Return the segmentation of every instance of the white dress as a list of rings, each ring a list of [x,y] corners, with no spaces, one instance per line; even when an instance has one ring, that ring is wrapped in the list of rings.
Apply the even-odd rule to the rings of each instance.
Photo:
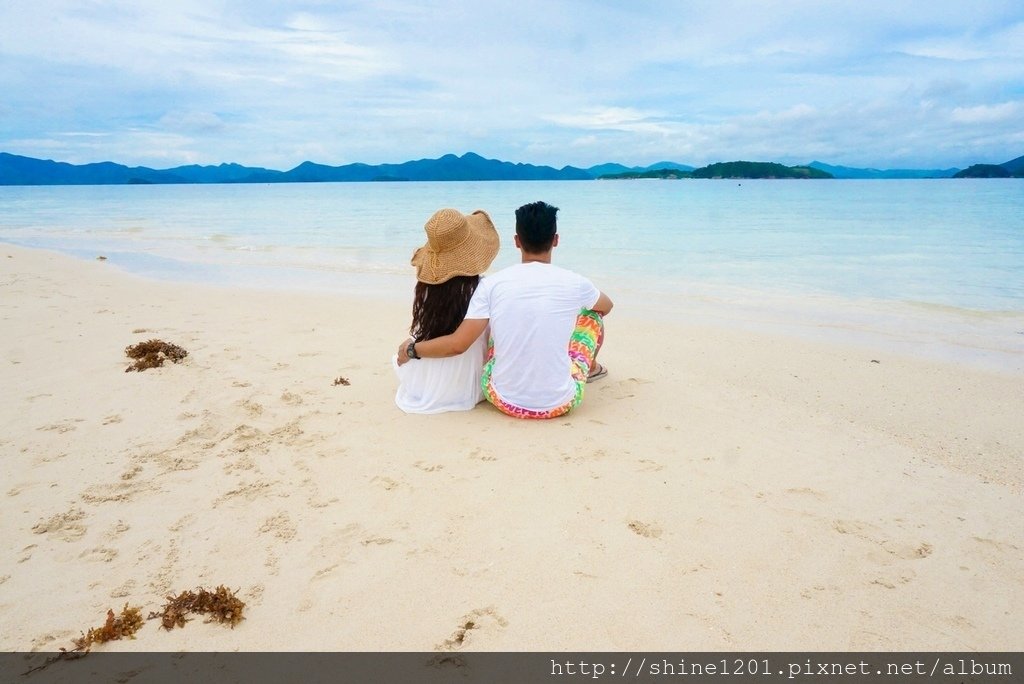
[[[399,385],[395,399],[397,406],[406,413],[433,414],[451,411],[463,411],[473,409],[483,398],[480,382],[487,348],[488,331],[484,331],[465,352],[457,356],[442,358],[413,359],[400,366],[397,362],[397,355],[392,357],[392,363],[399,381]]]

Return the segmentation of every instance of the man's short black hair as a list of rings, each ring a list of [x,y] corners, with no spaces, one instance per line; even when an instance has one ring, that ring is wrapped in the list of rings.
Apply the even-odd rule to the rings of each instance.
[[[516,233],[519,238],[520,244],[526,252],[536,254],[551,250],[557,230],[557,223],[556,216],[558,208],[541,201],[524,205],[516,210]]]

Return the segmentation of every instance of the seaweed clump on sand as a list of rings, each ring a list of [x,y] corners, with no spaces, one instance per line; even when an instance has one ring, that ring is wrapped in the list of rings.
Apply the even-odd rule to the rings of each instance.
[[[149,615],[149,619],[160,618],[164,628],[170,630],[176,627],[182,627],[187,623],[186,614],[191,613],[207,614],[211,616],[207,621],[214,621],[222,623],[229,623],[232,628],[243,619],[244,602],[237,598],[233,592],[220,584],[213,593],[201,587],[194,591],[187,590],[173,597],[168,597],[162,612],[154,612]]]
[[[113,610],[108,609],[106,621],[104,625],[98,628],[91,628],[79,638],[74,641],[76,651],[88,652],[93,644],[126,638],[134,638],[134,634],[144,625],[139,607],[130,607],[126,603],[120,614],[115,616]]]
[[[45,659],[42,663],[22,673],[22,677],[44,669],[58,661],[65,660],[76,660],[87,656],[90,652],[92,645],[125,638],[134,638],[134,634],[140,629],[143,623],[139,607],[130,607],[126,603],[120,614],[116,616],[112,609],[108,609],[106,620],[103,626],[96,628],[91,628],[79,638],[73,640],[75,648],[70,651],[65,648],[61,647],[58,653]]]
[[[128,357],[135,359],[134,363],[128,366],[124,372],[141,371],[148,369],[163,366],[165,360],[169,360],[174,363],[178,363],[189,354],[183,347],[156,339],[152,339],[147,341],[126,347],[125,352]]]

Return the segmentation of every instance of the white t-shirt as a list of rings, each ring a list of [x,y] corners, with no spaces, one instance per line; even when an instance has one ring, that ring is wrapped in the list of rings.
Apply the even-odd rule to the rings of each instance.
[[[454,357],[413,359],[399,367],[396,355],[391,359],[400,383],[395,398],[396,405],[406,413],[433,414],[445,412],[470,410],[483,399],[480,383],[488,338],[486,331],[463,353]]]
[[[495,359],[491,380],[495,390],[503,400],[521,408],[544,411],[563,405],[574,396],[576,386],[572,377],[568,346],[580,309],[594,307],[601,293],[589,280],[571,271],[550,264],[532,262],[508,267],[481,281],[470,302],[466,319],[489,319]]]

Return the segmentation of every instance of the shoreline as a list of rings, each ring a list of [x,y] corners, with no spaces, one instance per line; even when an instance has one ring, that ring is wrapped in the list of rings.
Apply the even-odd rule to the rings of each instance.
[[[1017,374],[1024,373],[1024,311],[984,310],[920,301],[845,298],[829,293],[764,292],[750,286],[689,282],[678,283],[678,289],[652,291],[635,282],[588,273],[621,304],[617,315],[642,325],[651,320],[668,320],[822,342],[943,362],[969,365],[984,370]],[[415,282],[410,269],[330,269],[308,265],[247,265],[173,260],[144,253],[121,253],[81,248],[61,250],[0,241],[0,246],[56,253],[88,264],[102,254],[108,267],[132,277],[173,287],[195,286],[229,290],[368,299],[395,306],[407,306]],[[495,264],[492,271],[508,264]]]
[[[1019,424],[1020,371],[995,372],[872,348],[706,324],[612,314],[602,358],[611,372],[568,417],[543,423],[514,422],[485,404],[464,413],[409,417],[395,408],[390,356],[408,324],[406,303],[306,292],[249,290],[150,280],[63,255],[1,244],[0,313],[3,329],[1,472],[5,483],[0,529],[7,543],[0,573],[0,648],[17,651],[58,649],[126,602],[156,611],[168,593],[225,584],[247,602],[246,619],[233,630],[198,620],[169,633],[148,622],[133,641],[109,642],[102,651],[533,650],[751,650],[1022,650],[1015,610],[1024,600],[1024,535],[1012,524],[1024,498],[1024,429]],[[155,336],[190,351],[183,364],[125,374],[124,346]]]

